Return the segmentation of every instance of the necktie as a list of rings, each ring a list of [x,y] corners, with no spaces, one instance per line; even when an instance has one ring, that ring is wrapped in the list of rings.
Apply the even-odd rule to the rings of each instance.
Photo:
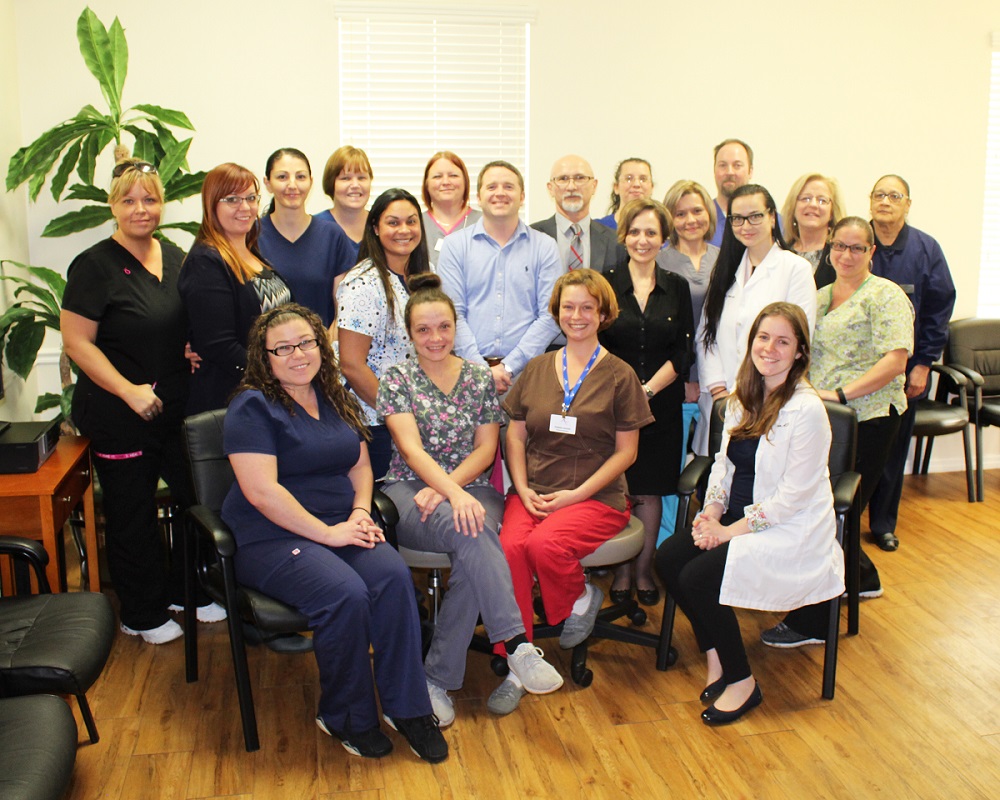
[[[579,224],[573,223],[570,227],[570,248],[567,254],[566,260],[566,264],[568,271],[583,267],[582,229]]]

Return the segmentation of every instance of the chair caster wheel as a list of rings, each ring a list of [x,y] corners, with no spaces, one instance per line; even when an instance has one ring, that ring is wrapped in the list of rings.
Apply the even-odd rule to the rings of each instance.
[[[490,666],[495,675],[504,679],[509,673],[509,667],[506,659],[498,655],[494,655],[491,660]]]
[[[643,626],[647,621],[647,614],[644,609],[639,608],[630,614],[629,619],[634,626]]]
[[[571,675],[574,682],[575,683],[583,688],[587,688],[592,684],[593,678],[593,673],[591,669],[584,667],[580,668],[571,668]]]

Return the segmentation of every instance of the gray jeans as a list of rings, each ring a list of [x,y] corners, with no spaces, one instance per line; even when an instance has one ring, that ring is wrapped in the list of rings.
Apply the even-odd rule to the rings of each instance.
[[[448,554],[452,564],[446,595],[441,607],[437,625],[425,663],[428,680],[446,690],[457,690],[463,686],[467,650],[480,615],[492,644],[504,641],[524,632],[520,611],[515,601],[509,568],[498,538],[498,532],[503,515],[503,498],[491,487],[468,487],[467,491],[482,503],[486,510],[485,530],[474,537],[455,532],[451,504],[444,500],[424,523],[420,521],[421,512],[415,507],[414,496],[427,485],[417,480],[392,483],[382,488],[398,509],[400,519],[396,530],[399,544],[410,549]]]

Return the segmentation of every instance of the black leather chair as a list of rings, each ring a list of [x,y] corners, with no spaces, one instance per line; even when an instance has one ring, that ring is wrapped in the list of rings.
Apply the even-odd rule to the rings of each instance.
[[[933,400],[929,397],[918,400],[913,434],[914,442],[914,453],[911,473],[924,475],[928,473],[934,437],[955,433],[963,433],[968,502],[976,502],[977,494],[974,478],[974,466],[970,428],[970,417],[968,397],[969,379],[959,371],[951,367],[936,364],[931,366],[931,373],[937,375],[937,385]],[[921,460],[924,438],[928,440]]]
[[[0,699],[0,796],[6,800],[56,800],[63,797],[71,778],[77,747],[77,727],[71,711],[65,702],[51,695],[36,695],[21,697]]]
[[[224,500],[236,477],[223,450],[223,428],[225,410],[221,409],[188,417],[184,424],[185,441],[196,504],[187,511],[188,528],[184,543],[186,564],[185,641],[186,679],[191,683],[198,679],[195,585],[196,580],[208,595],[228,611],[227,621],[246,751],[257,751],[260,746],[247,660],[243,621],[249,623],[265,637],[309,631],[308,619],[295,609],[269,596],[236,582],[234,559],[237,547],[233,534],[220,515]],[[393,525],[398,519],[389,499],[377,492],[372,517],[386,517],[381,523],[388,541],[395,546]]]
[[[832,439],[829,460],[830,477],[833,489],[837,539],[845,549],[846,577],[848,601],[848,633],[858,633],[858,619],[860,576],[860,513],[856,499],[861,476],[854,471],[857,442],[857,420],[855,412],[849,407],[836,403],[824,402],[831,423]],[[704,494],[714,457],[721,445],[725,404],[727,400],[723,398],[714,403],[710,426],[709,451],[713,457],[698,456],[686,466],[679,481],[678,492],[680,498],[675,531],[690,531],[690,506],[692,494],[699,489]],[[841,597],[830,600],[822,685],[822,698],[832,700],[835,690]],[[665,598],[657,669],[665,670],[669,664],[663,656],[671,642],[677,604],[668,593]]]
[[[0,555],[11,556],[14,566],[16,595],[0,598],[0,697],[42,694],[68,694],[76,697],[91,743],[99,742],[99,736],[85,693],[99,677],[109,656],[115,635],[114,615],[109,599],[102,594],[87,592],[51,594],[45,573],[48,555],[40,542],[21,537],[0,537]],[[40,593],[31,596],[29,574],[32,570]]]
[[[944,361],[947,366],[958,371],[968,379],[973,389],[973,398],[970,409],[971,421],[975,431],[977,498],[980,503],[984,500],[983,459],[983,427],[1000,426],[1000,320],[971,318],[951,322],[949,326],[949,341],[945,352]]]

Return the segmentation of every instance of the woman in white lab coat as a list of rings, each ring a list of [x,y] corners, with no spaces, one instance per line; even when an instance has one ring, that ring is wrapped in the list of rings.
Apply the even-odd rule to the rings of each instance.
[[[763,186],[748,184],[736,190],[731,199],[719,256],[712,273],[696,338],[701,388],[699,403],[701,414],[694,442],[696,454],[707,455],[709,417],[714,400],[730,393],[746,351],[747,331],[760,310],[770,302],[785,301],[799,305],[807,316],[810,336],[815,324],[816,312],[816,293],[811,264],[787,249],[780,232],[775,202]]]
[[[765,306],[751,326],[747,355],[742,364],[726,412],[723,438],[710,475],[704,505],[689,531],[678,531],[657,550],[656,569],[664,585],[691,622],[701,651],[706,654],[707,673],[702,702],[715,702],[701,714],[705,724],[716,725],[734,721],[762,702],[762,694],[751,672],[734,607],[776,611],[829,600],[843,593],[843,555],[838,543],[828,465],[831,432],[825,405],[805,378],[811,361],[806,314],[795,303],[779,302]]]

